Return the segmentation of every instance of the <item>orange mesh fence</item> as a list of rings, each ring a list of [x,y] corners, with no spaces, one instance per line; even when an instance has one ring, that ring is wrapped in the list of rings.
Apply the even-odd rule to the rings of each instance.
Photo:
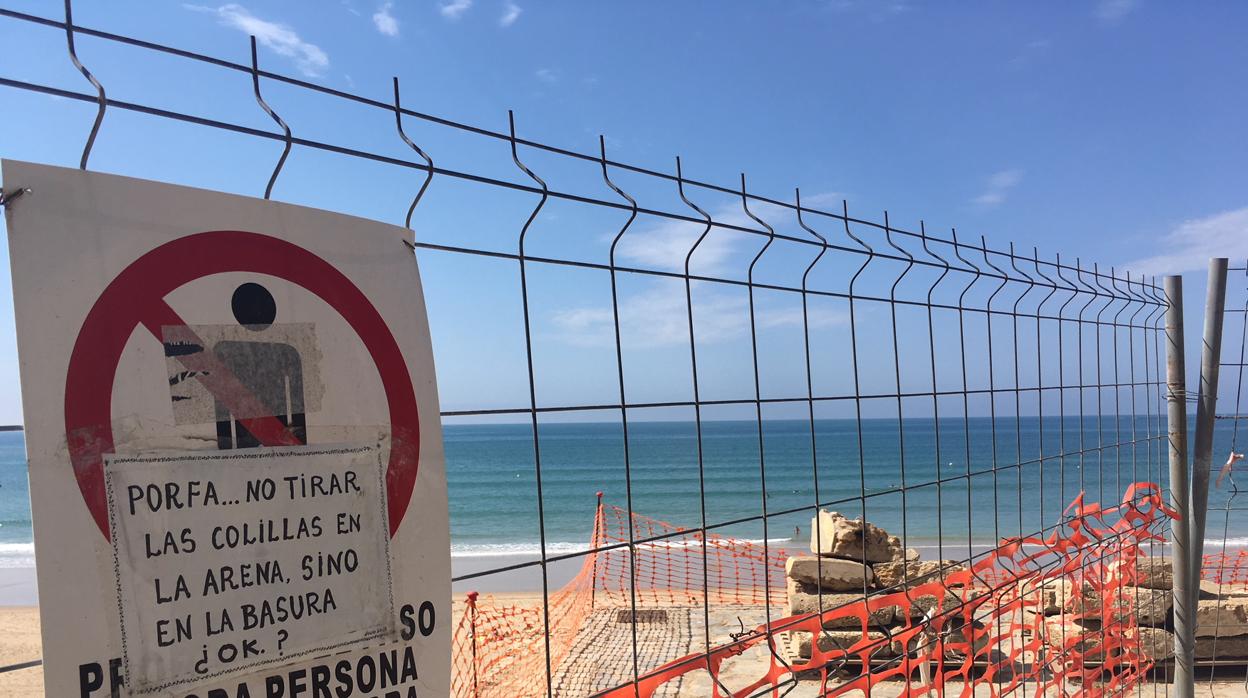
[[[1006,540],[970,565],[920,583],[880,590],[821,612],[784,617],[775,607],[786,603],[785,550],[765,550],[762,544],[690,531],[604,504],[598,508],[590,548],[576,577],[552,595],[547,606],[509,606],[470,594],[454,634],[452,695],[459,698],[546,695],[548,653],[553,696],[596,695],[620,698],[672,695],[681,681],[703,681],[701,695],[745,697],[783,688],[799,674],[818,683],[821,695],[833,696],[889,683],[888,695],[972,694],[973,682],[990,685],[991,695],[1009,694],[1025,682],[1040,693],[1052,688],[1060,695],[1098,696],[1118,694],[1142,681],[1156,662],[1170,658],[1174,639],[1163,627],[1171,592],[1146,588],[1137,561],[1161,537],[1174,513],[1164,506],[1157,486],[1140,482],[1128,489],[1120,505],[1103,508],[1080,497],[1068,507],[1062,525],[1032,537]],[[600,636],[577,638],[603,628],[593,619],[632,607],[702,609],[704,604],[762,608],[770,600],[775,620],[741,632],[704,652],[699,639],[661,661],[637,660],[638,681],[632,681],[632,663],[615,683],[590,687],[569,681],[569,665],[587,661],[605,675],[607,642]],[[1205,577],[1235,582],[1248,571],[1248,555],[1207,555]],[[752,652],[758,671],[746,683],[727,667]],[[634,554],[628,548],[630,522],[633,526]],[[886,627],[876,622],[882,614],[894,620]],[[808,648],[801,659],[794,650],[799,644]]]
[[[900,682],[899,695],[949,694],[949,682],[960,683],[963,695],[973,695],[975,682],[988,686],[992,695],[1005,695],[1028,681],[1039,695],[1052,688],[1061,693],[1094,696],[1119,694],[1139,683],[1163,648],[1146,635],[1137,619],[1139,596],[1136,562],[1144,542],[1163,540],[1157,532],[1170,512],[1165,508],[1155,485],[1139,484],[1130,487],[1121,505],[1108,509],[1077,499],[1067,511],[1068,520],[1048,536],[1008,540],[969,569],[953,572],[939,580],[872,596],[827,611],[781,619],[707,653],[692,654],[650,673],[634,686],[624,686],[604,694],[610,698],[651,697],[662,685],[694,671],[711,673],[711,696],[750,696],[794,682],[797,671],[818,673],[821,695],[830,696],[865,690],[886,681]],[[751,684],[732,689],[721,680],[725,664],[760,643],[768,649],[770,662],[765,674]],[[860,630],[860,638],[828,649],[816,640],[830,622],[851,618]],[[802,660],[782,656],[779,639],[784,634],[807,636],[811,658]],[[903,619],[900,625],[874,637],[870,629],[878,614],[891,612]],[[1053,602],[1070,611],[1055,629],[1042,607]],[[853,663],[861,669],[849,679],[838,671]],[[982,586],[990,570],[993,586]]]
[[[579,630],[595,607],[661,606],[715,604],[757,605],[765,603],[770,594],[772,605],[784,603],[784,552],[773,551],[766,555],[762,544],[692,531],[610,505],[599,504],[588,552],[578,575],[548,598],[550,671],[555,674],[568,655]],[[544,607],[497,604],[492,597],[470,594],[454,632],[452,656],[452,696],[460,697],[546,695],[546,620]],[[633,527],[633,555],[628,550],[630,520]]]
[[[785,550],[765,550],[762,544],[729,537],[686,530],[658,520],[627,511],[616,506],[604,505],[599,508],[602,546],[623,545],[598,553],[592,564],[595,573],[594,596],[597,601],[626,607],[635,601],[638,605],[711,604],[757,604],[770,603],[775,605],[784,603],[784,567],[787,556]],[[627,544],[630,519],[633,526],[634,553],[630,555]]]
[[[1221,552],[1203,555],[1202,579],[1222,585],[1248,586],[1248,550],[1242,549],[1232,552]]]

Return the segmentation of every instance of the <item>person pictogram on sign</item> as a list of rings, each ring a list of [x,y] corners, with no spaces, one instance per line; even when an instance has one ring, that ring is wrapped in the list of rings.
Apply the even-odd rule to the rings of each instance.
[[[260,341],[227,341],[219,341],[213,348],[214,356],[236,376],[239,380],[270,413],[266,415],[235,415],[219,400],[215,400],[218,449],[259,447],[263,444],[240,422],[239,417],[272,416],[282,423],[301,444],[307,444],[302,360],[297,349],[287,343]],[[260,332],[269,328],[276,318],[276,303],[271,293],[260,284],[249,282],[241,285],[234,291],[231,302],[234,317],[240,325],[251,331]]]

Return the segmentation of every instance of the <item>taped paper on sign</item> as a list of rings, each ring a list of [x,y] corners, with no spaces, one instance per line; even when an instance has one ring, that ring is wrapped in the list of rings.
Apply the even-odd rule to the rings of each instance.
[[[161,327],[175,424],[208,424],[220,422],[224,419],[278,416],[289,420],[319,411],[324,390],[320,375],[321,357],[314,327],[311,323],[291,323],[264,326],[250,325],[182,325]],[[242,403],[244,407],[228,406],[210,390],[203,379],[210,377],[211,369],[203,368],[195,359],[202,354],[210,355],[234,374],[256,399]]]
[[[125,673],[134,692],[146,693],[282,662],[310,653],[350,649],[368,641],[393,636],[393,605],[381,446],[374,444],[198,451],[107,458],[106,473]]]

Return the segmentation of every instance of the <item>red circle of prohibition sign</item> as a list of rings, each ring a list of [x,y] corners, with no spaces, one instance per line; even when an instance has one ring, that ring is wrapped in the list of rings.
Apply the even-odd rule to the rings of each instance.
[[[410,501],[418,470],[419,422],[416,398],[404,356],[382,317],[363,293],[331,264],[305,249],[271,236],[239,231],[210,231],[187,236],[156,247],[129,265],[105,289],[86,316],[72,351],[66,377],[65,400],[66,435],[71,464],[87,507],[106,539],[110,537],[102,457],[114,451],[111,411],[112,394],[121,355],[133,332],[142,324],[160,341],[162,326],[186,324],[163,300],[170,292],[198,278],[229,272],[251,272],[285,279],[318,296],[342,316],[360,338],[377,369],[383,386],[390,416],[391,444],[386,480],[390,536],[395,534]]]

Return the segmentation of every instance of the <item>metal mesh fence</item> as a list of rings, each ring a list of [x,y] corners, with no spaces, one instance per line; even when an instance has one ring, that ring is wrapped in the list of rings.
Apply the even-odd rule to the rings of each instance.
[[[1248,552],[1244,548],[1243,525],[1248,519],[1248,502],[1243,491],[1245,441],[1248,436],[1248,397],[1245,393],[1248,386],[1248,354],[1244,354],[1248,338],[1248,261],[1231,259],[1226,276],[1226,297],[1223,321],[1218,393],[1219,401],[1214,427],[1211,487],[1205,532],[1204,572],[1197,609],[1197,647],[1205,646],[1213,661],[1207,677],[1211,684],[1220,678],[1237,678],[1248,689],[1248,670],[1239,659],[1248,649],[1248,596],[1244,595],[1248,577]]]
[[[456,695],[709,695],[970,692],[980,682],[996,694],[1048,689],[1094,695],[1169,691],[1164,683],[1145,684],[1169,654],[1140,648],[1171,645],[1165,583],[1142,571],[1161,564],[1166,494],[1162,319],[1168,303],[1153,280],[1067,258],[893,223],[867,219],[795,190],[791,199],[752,192],[743,174],[731,187],[691,178],[679,158],[668,172],[613,160],[602,137],[597,152],[579,152],[520,137],[514,117],[501,132],[403,108],[397,78],[385,98],[367,97],[260,69],[253,39],[250,65],[73,24],[67,3],[64,19],[0,9],[0,19],[68,46],[69,58],[91,85],[89,92],[0,74],[0,86],[94,108],[81,166],[109,139],[109,119],[134,118],[275,145],[276,163],[261,190],[281,197],[283,177],[308,178],[350,169],[395,200],[392,217],[415,229],[443,396],[453,535],[476,535],[480,518],[500,536],[528,536],[533,546],[498,557],[457,558],[454,581],[462,614],[454,657]],[[167,59],[228,84],[247,78],[246,95],[276,129],[175,108],[132,84],[136,97],[119,100],[79,57],[89,51],[121,51],[132,66]],[[307,137],[282,103],[340,111],[350,133]],[[476,591],[511,591],[528,582],[539,592],[534,602],[485,600]],[[349,208],[337,195],[320,207]],[[568,659],[590,657],[592,673]]]

